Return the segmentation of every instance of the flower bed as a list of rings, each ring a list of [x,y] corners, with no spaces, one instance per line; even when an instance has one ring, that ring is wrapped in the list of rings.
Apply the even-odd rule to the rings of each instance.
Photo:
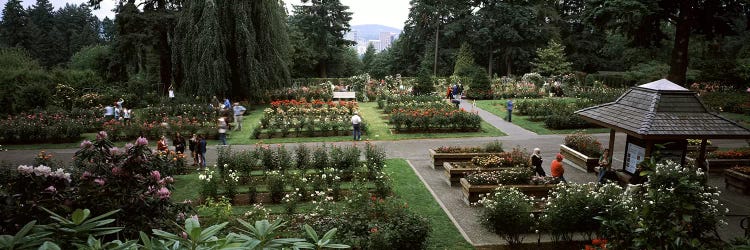
[[[409,110],[401,109],[395,110],[390,114],[389,123],[396,132],[472,132],[479,131],[481,127],[481,119],[477,113],[472,113],[468,112],[463,109],[458,110],[446,103],[451,107],[447,107],[440,109]]]
[[[750,167],[746,166],[737,166],[724,171],[725,183],[726,189],[742,193],[746,195],[750,195]]]
[[[484,156],[477,156],[472,158],[470,162],[444,162],[443,166],[445,175],[450,186],[451,185],[458,183],[459,179],[471,174],[483,172],[494,172],[500,170],[511,168],[527,168],[528,163],[525,159],[525,152],[517,148],[509,152],[496,153]],[[533,175],[532,171],[529,176]]]
[[[315,100],[308,102],[304,100],[300,101],[294,100],[283,100],[271,102],[271,108],[264,109],[264,114],[260,121],[260,123],[253,132],[253,136],[258,139],[262,138],[285,137],[305,137],[351,135],[352,127],[350,120],[352,115],[358,108],[357,102],[350,101],[326,102]],[[366,122],[363,121],[361,127],[364,134],[367,130]]]
[[[602,153],[601,143],[590,135],[584,134],[580,132],[576,132],[576,133],[569,135],[564,138],[564,144],[560,145],[560,153],[577,168],[586,170],[588,172],[593,172],[595,167],[598,166],[598,157],[600,157]]]
[[[472,158],[479,156],[485,156],[503,152],[502,144],[496,141],[486,145],[485,147],[453,147],[445,146],[434,149],[427,149],[431,157],[433,170],[434,169],[442,167],[445,162],[464,162],[471,161]]]
[[[479,184],[472,184],[465,178],[461,178],[460,181],[462,188],[463,200],[468,205],[474,204],[480,200],[485,194],[491,193],[500,186],[514,188],[516,188],[527,196],[546,197],[555,186],[555,184],[543,184],[539,185],[529,184],[505,185],[499,185],[497,184],[493,185],[487,184],[483,185]]]
[[[46,111],[33,113],[24,113],[17,115],[10,115],[0,121],[0,143],[55,143],[79,141],[82,133],[96,130],[103,120],[94,110],[74,110],[66,112],[50,112]]]

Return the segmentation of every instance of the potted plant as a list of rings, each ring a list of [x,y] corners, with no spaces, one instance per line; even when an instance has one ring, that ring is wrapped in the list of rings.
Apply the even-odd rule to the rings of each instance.
[[[601,143],[590,135],[584,134],[581,132],[576,132],[570,135],[569,135],[564,138],[564,143],[560,145],[560,151],[562,155],[576,167],[584,169],[588,172],[593,172],[595,167],[598,165],[598,160],[602,153]]]

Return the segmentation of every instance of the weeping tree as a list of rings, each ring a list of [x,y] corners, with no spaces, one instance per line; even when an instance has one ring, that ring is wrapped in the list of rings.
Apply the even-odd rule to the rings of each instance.
[[[179,15],[174,40],[175,44],[173,56],[183,83],[179,88],[185,92],[207,97],[213,95],[226,96],[235,99],[257,99],[263,94],[262,90],[290,86],[290,75],[288,67],[289,57],[289,41],[286,31],[285,14],[281,2],[276,0],[247,1],[239,0],[218,1],[214,0],[191,0],[185,2],[184,10]]]

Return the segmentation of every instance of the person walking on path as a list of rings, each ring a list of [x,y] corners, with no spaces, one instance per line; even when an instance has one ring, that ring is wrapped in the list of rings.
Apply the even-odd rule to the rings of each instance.
[[[567,182],[564,177],[564,170],[562,160],[563,162],[563,157],[559,152],[556,156],[555,160],[552,161],[551,166],[551,172],[552,176],[560,179],[562,183],[567,183]]]
[[[173,140],[174,145],[175,147],[175,151],[181,154],[184,154],[186,143],[185,139],[183,138],[179,132],[176,132],[175,137]]]
[[[542,167],[542,164],[543,160],[540,154],[540,149],[538,148],[534,148],[533,153],[530,158],[531,164],[536,169],[534,169],[537,175],[543,177],[547,175]]]
[[[227,124],[224,117],[220,117],[218,120],[218,126],[219,140],[221,141],[222,145],[227,145],[226,140]]]
[[[114,118],[115,111],[113,106],[111,105],[106,105],[104,109],[104,115],[105,121],[109,121]]]
[[[191,138],[189,140],[188,145],[191,155],[192,160],[193,158],[193,166],[197,166],[199,162],[198,158],[196,157],[198,156],[197,151],[199,140],[196,134],[193,134]]]
[[[174,88],[173,85],[170,85],[168,89],[168,95],[170,102],[174,102],[175,96]]]
[[[509,99],[506,104],[507,110],[507,120],[508,122],[512,122],[513,103],[513,100],[511,99]]]
[[[605,148],[601,157],[600,158],[598,163],[599,167],[599,171],[597,183],[599,183],[603,184],[603,179],[607,172],[610,171],[610,166],[609,153],[609,149]]]
[[[242,127],[242,119],[246,109],[244,106],[239,105],[239,103],[235,102],[233,106],[233,110],[234,120],[236,123],[236,129],[237,131],[241,131]]]
[[[361,123],[362,121],[360,116],[359,116],[357,111],[354,111],[351,120],[353,127],[353,136],[355,141],[361,140]]]
[[[196,170],[205,169],[206,165],[206,160],[205,155],[207,151],[207,143],[204,135],[200,135],[199,138],[198,149],[199,163],[200,167]]]

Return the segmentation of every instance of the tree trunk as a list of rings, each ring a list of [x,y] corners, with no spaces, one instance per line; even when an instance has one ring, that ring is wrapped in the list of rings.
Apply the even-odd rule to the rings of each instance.
[[[433,76],[437,76],[437,65],[438,53],[439,37],[439,33],[440,23],[438,20],[437,28],[435,32],[435,44],[434,59],[434,63]]]
[[[488,70],[488,74],[490,78],[492,78],[493,72],[493,54],[494,54],[492,49],[490,49],[489,57]]]
[[[327,62],[325,61],[321,61],[323,62],[319,62],[318,65],[319,77],[322,78],[327,78]]]
[[[670,61],[670,68],[667,79],[679,85],[686,86],[686,74],[688,66],[688,53],[689,39],[691,31],[691,21],[692,12],[690,4],[686,3],[688,1],[681,1],[679,16],[676,23],[676,29],[674,43]]]
[[[509,53],[506,53],[505,55],[506,73],[507,76],[511,76],[512,74],[511,58]]]

